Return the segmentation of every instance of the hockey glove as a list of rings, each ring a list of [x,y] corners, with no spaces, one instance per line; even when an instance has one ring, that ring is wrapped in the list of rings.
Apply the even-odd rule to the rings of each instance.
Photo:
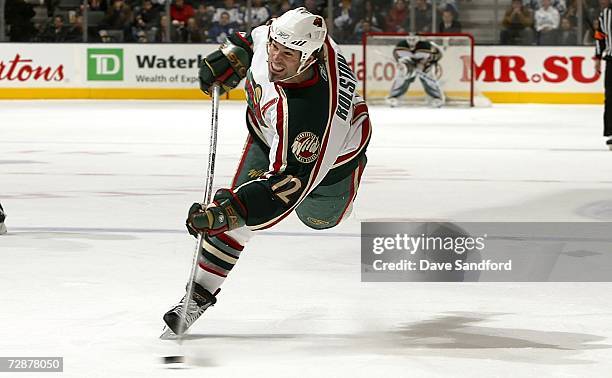
[[[212,236],[216,235],[220,233],[238,228],[245,225],[246,211],[239,199],[229,189],[220,189],[217,192],[213,203],[205,207],[199,203],[193,203],[189,210],[186,225],[189,233],[195,237],[200,233],[207,233]]]
[[[201,63],[199,73],[200,89],[206,94],[211,95],[211,89],[213,84],[218,83],[220,86],[220,95],[238,86],[240,82],[246,75],[251,63],[252,51],[248,43],[236,35],[232,35],[221,45],[219,49],[208,55]]]

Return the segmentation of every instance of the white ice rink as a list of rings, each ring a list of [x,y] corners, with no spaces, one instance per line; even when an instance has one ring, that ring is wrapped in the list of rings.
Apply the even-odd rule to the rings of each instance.
[[[12,375],[20,377],[435,377],[612,377],[612,283],[360,283],[359,222],[363,220],[540,221],[612,221],[612,152],[605,149],[601,122],[603,106],[497,106],[479,109],[407,109],[371,108],[374,135],[368,151],[369,159],[352,219],[328,232],[313,232],[293,217],[252,239],[223,288],[218,303],[195,324],[182,347],[159,338],[162,314],[182,296],[195,244],[184,228],[184,219],[190,203],[201,200],[207,151],[210,103],[206,102],[0,102],[0,201],[8,213],[8,234],[0,236],[0,356],[64,356],[64,373]],[[243,103],[221,103],[217,187],[227,185],[237,164],[245,136]],[[160,356],[185,353],[190,366],[179,370],[160,364]]]

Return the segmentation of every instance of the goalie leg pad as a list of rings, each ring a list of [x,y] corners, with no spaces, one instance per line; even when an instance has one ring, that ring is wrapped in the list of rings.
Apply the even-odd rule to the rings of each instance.
[[[437,102],[444,102],[445,98],[444,94],[440,86],[438,81],[424,73],[420,73],[419,76],[420,81],[424,89],[428,96],[429,96],[433,99],[438,100]]]
[[[406,93],[410,86],[415,80],[414,76],[410,76],[406,77],[398,77],[393,81],[389,96],[389,97],[394,98],[398,98],[402,96]]]

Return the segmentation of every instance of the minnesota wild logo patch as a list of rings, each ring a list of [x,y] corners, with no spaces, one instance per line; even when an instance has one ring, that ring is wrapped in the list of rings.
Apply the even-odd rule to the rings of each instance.
[[[318,137],[314,133],[310,132],[303,132],[297,135],[294,140],[291,147],[293,153],[297,160],[305,164],[313,162],[317,159],[320,145]]]

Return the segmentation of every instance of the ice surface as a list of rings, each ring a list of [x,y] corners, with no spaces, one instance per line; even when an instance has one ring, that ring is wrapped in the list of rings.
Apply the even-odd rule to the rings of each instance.
[[[372,108],[373,138],[368,153],[369,159],[352,219],[327,233],[309,230],[293,217],[252,239],[225,285],[216,306],[203,315],[181,347],[171,341],[160,341],[161,315],[182,296],[195,242],[184,230],[184,217],[189,204],[202,198],[210,107],[207,102],[54,101],[48,102],[0,102],[0,200],[7,212],[9,233],[0,237],[0,292],[1,356],[64,356],[65,377],[508,377],[531,376],[609,377],[612,371],[612,284],[508,283],[360,283],[359,220],[612,221],[612,152],[606,150],[601,133],[602,106],[497,106],[482,109]],[[243,103],[221,103],[217,187],[228,184],[236,168],[245,136]],[[160,356],[186,354],[190,367],[176,370],[160,364]]]

